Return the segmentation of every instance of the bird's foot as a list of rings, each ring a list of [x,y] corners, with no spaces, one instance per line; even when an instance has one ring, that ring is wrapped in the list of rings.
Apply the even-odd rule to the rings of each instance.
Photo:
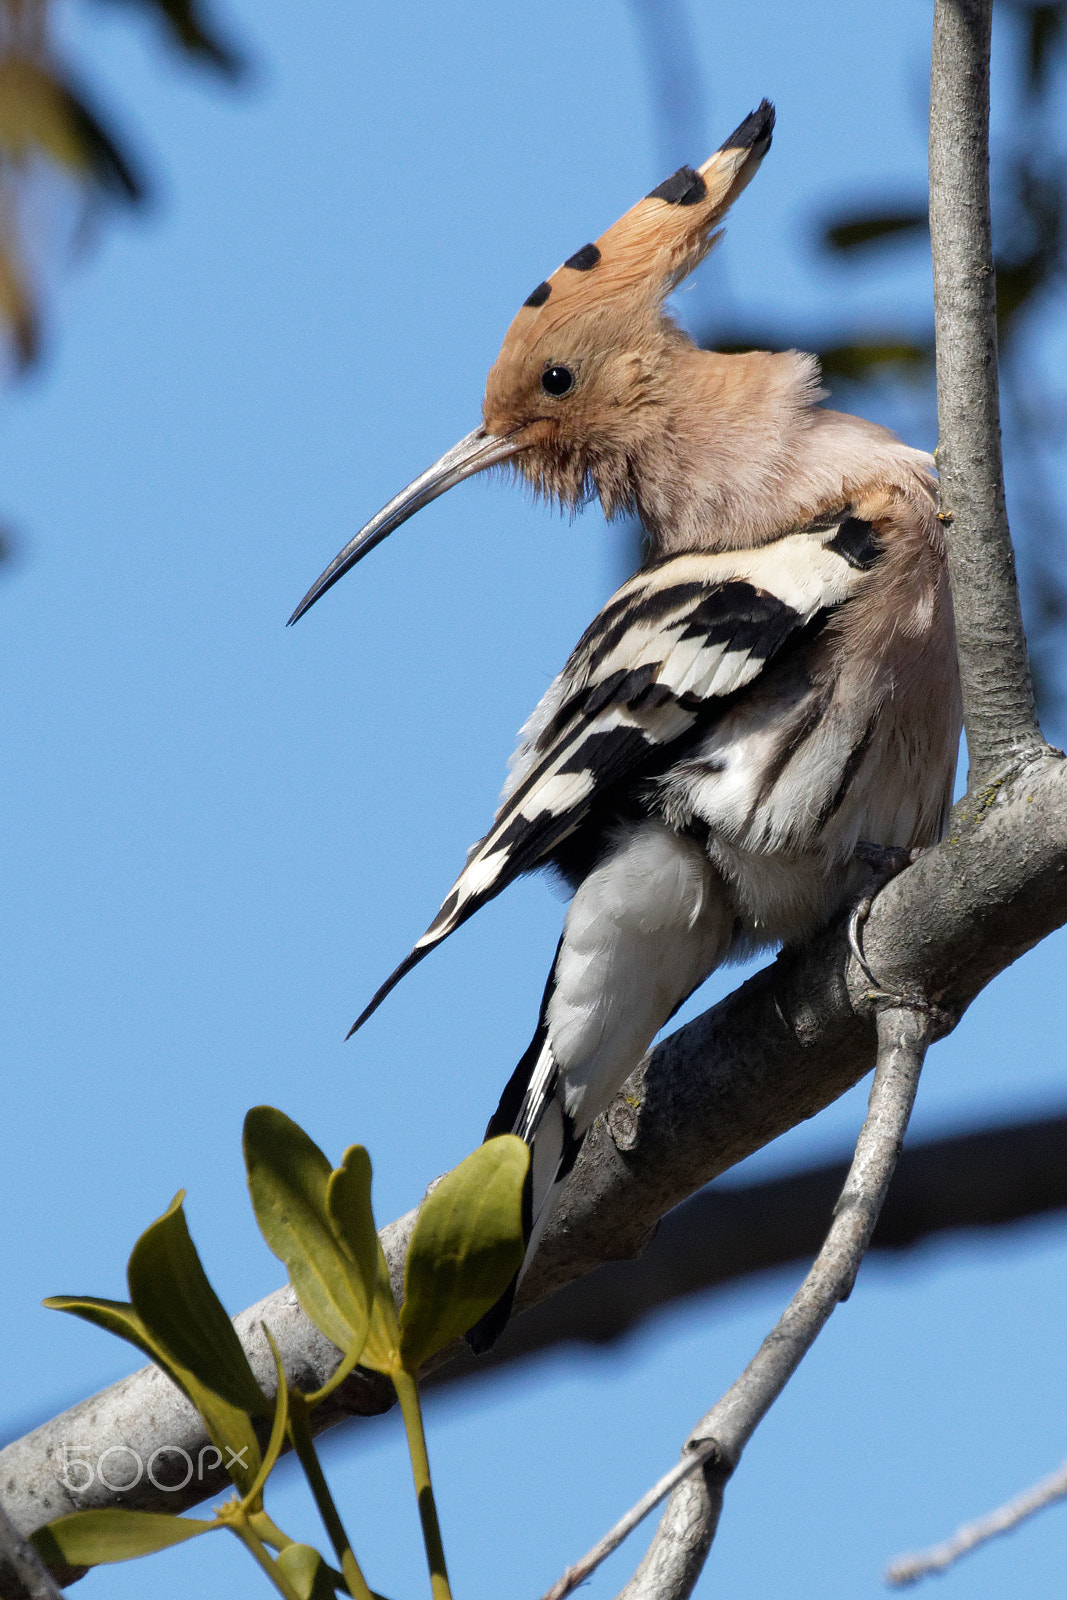
[[[850,951],[860,969],[871,985],[870,998],[891,1000],[903,1004],[905,997],[897,991],[886,988],[875,975],[866,960],[862,948],[862,929],[868,918],[876,896],[887,883],[926,852],[924,848],[887,847],[860,840],[855,847],[855,857],[870,869],[871,879],[866,892],[853,908],[848,921],[847,934]]]
[[[869,890],[872,897],[895,876],[925,853],[924,847],[915,849],[881,845],[861,840],[855,845],[854,857],[870,868],[877,882]]]

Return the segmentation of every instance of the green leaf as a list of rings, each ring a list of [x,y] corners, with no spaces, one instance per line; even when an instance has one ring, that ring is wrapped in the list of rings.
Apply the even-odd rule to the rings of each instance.
[[[179,1364],[154,1339],[132,1305],[93,1297],[53,1296],[43,1302],[48,1307],[76,1315],[132,1343],[152,1361],[161,1367],[186,1395],[204,1419],[209,1436],[223,1457],[222,1464],[242,1494],[252,1485],[261,1463],[259,1444],[248,1415],[204,1386],[194,1374]]]
[[[326,1185],[325,1202],[327,1214],[336,1237],[343,1243],[356,1266],[368,1301],[372,1298],[376,1281],[379,1243],[371,1201],[372,1170],[369,1155],[364,1147],[355,1144],[345,1151],[340,1167],[331,1173]]]
[[[388,1266],[380,1242],[377,1251],[377,1266],[376,1289],[367,1335],[359,1358],[359,1364],[369,1369],[391,1376],[400,1362],[400,1333],[396,1307]]]
[[[246,1513],[248,1524],[259,1540],[279,1551],[294,1541],[280,1529],[264,1511],[249,1509]]]
[[[271,1251],[284,1262],[300,1305],[316,1327],[342,1351],[349,1355],[363,1344],[367,1334],[371,1295],[355,1259],[335,1232],[326,1208],[326,1193],[332,1170],[326,1157],[297,1124],[273,1107],[254,1107],[245,1118],[244,1149],[250,1194],[259,1227]]]
[[[334,1586],[328,1566],[319,1552],[306,1544],[292,1543],[285,1547],[277,1557],[277,1564],[301,1600],[333,1600]]]
[[[405,1297],[400,1317],[401,1357],[407,1370],[414,1373],[425,1359],[471,1327],[500,1297],[521,1265],[525,1248],[522,1221],[522,1194],[529,1164],[528,1145],[512,1134],[489,1140],[446,1176],[422,1202],[408,1249],[405,1270]]]
[[[173,1377],[163,1352],[156,1346],[132,1305],[95,1297],[51,1296],[42,1302],[45,1307],[74,1314],[133,1344],[154,1362],[165,1367],[169,1374]]]
[[[166,1212],[139,1237],[130,1255],[127,1272],[132,1303],[155,1345],[180,1367],[193,1374],[202,1385],[234,1407],[253,1415],[270,1415],[270,1407],[257,1382],[233,1324],[209,1282],[187,1228],[179,1192]]]
[[[94,1566],[148,1555],[214,1530],[222,1525],[217,1521],[204,1521],[163,1513],[150,1513],[113,1508],[75,1512],[56,1519],[30,1536],[30,1541],[46,1565],[54,1569],[66,1566]]]
[[[276,1384],[275,1411],[270,1438],[259,1469],[243,1498],[246,1503],[246,1509],[258,1510],[264,1486],[279,1457],[284,1443],[289,1417],[289,1395],[285,1371],[276,1343],[266,1324],[261,1322],[261,1327],[270,1347],[276,1367]]]
[[[352,1146],[345,1153],[340,1167],[332,1172],[327,1182],[325,1198],[326,1210],[334,1235],[352,1258],[362,1281],[372,1295],[377,1286],[378,1258],[381,1251],[370,1200],[371,1174],[370,1158],[363,1146]],[[357,1364],[375,1365],[373,1352],[387,1347],[378,1335],[383,1331],[380,1318],[372,1309],[367,1333],[359,1346],[353,1346],[325,1384],[313,1394],[304,1395],[308,1405],[313,1407],[321,1403],[343,1383]],[[388,1347],[388,1361],[398,1360],[397,1334]],[[370,1362],[362,1360],[369,1341],[373,1343]]]

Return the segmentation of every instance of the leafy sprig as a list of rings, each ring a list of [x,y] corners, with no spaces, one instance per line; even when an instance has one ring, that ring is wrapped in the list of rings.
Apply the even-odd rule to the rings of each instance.
[[[208,1520],[117,1507],[79,1511],[58,1518],[32,1536],[39,1555],[54,1570],[128,1560],[225,1528],[240,1538],[284,1600],[324,1600],[338,1592],[359,1600],[378,1600],[360,1568],[315,1450],[311,1414],[359,1364],[392,1381],[403,1416],[433,1600],[451,1600],[419,1400],[418,1373],[425,1361],[472,1325],[502,1295],[520,1266],[524,1249],[521,1213],[530,1152],[511,1134],[488,1141],[436,1185],[423,1202],[406,1252],[403,1305],[398,1313],[371,1206],[371,1161],[363,1146],[350,1146],[337,1169],[302,1129],[280,1111],[265,1105],[249,1111],[244,1127],[244,1152],[253,1210],[266,1243],[284,1264],[303,1312],[339,1350],[341,1359],[328,1382],[310,1394],[289,1383],[269,1328],[263,1326],[275,1362],[273,1399],[260,1384],[221,1301],[210,1284],[186,1225],[182,1192],[137,1241],[128,1261],[129,1302],[74,1296],[52,1297],[45,1305],[75,1314],[131,1342],[161,1368],[197,1408],[237,1490]],[[338,1563],[334,1568],[318,1550],[289,1538],[266,1513],[263,1491],[288,1439],[300,1463]]]

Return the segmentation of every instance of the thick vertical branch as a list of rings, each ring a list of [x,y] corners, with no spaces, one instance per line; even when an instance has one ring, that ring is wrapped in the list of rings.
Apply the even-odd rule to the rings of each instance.
[[[936,0],[931,75],[930,148],[930,224],[933,255],[939,427],[938,459],[956,619],[972,789],[1045,748],[1037,723],[1004,497],[997,370],[996,296],[989,209],[989,73],[992,0]]]

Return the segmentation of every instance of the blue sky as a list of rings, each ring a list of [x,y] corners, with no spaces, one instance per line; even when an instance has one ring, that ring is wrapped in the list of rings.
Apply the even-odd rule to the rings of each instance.
[[[281,1105],[335,1156],[357,1139],[372,1150],[379,1220],[395,1215],[473,1146],[531,1030],[563,907],[542,881],[516,885],[407,979],[356,1040],[343,1043],[349,1021],[425,926],[492,811],[516,730],[625,568],[621,539],[593,506],[572,524],[502,483],[469,483],[426,510],[288,632],[283,621],[321,567],[379,505],[477,422],[484,376],[513,312],[532,286],[666,173],[632,13],[621,2],[374,6],[354,0],[301,8],[232,0],[225,16],[258,65],[237,93],[175,64],[127,9],[73,5],[63,15],[70,48],[144,147],[159,193],[151,212],[115,223],[53,288],[51,349],[42,370],[5,398],[0,439],[4,510],[17,526],[16,557],[0,580],[5,720],[3,870],[10,906],[3,930],[7,1260],[0,1418],[26,1425],[130,1370],[123,1346],[38,1306],[54,1291],[120,1295],[129,1244],[181,1186],[204,1261],[232,1311],[276,1287],[280,1270],[254,1232],[238,1153],[242,1113],[257,1101]],[[941,1242],[898,1264],[873,1263],[748,1451],[699,1594],[874,1596],[881,1565],[1044,1474],[1066,1453],[1064,1320],[1067,1241],[1059,1224],[1035,1224],[999,1238]],[[930,282],[918,257],[887,258],[860,272],[816,269],[814,221],[845,202],[923,192],[928,8],[914,0],[858,7],[801,3],[692,7],[690,70],[704,97],[679,160],[700,161],[765,94],[779,106],[774,149],[731,219],[725,247],[677,303],[683,321],[721,314],[805,330],[843,307],[924,316]],[[785,1273],[669,1319],[605,1355],[568,1354],[430,1406],[430,1439],[457,1596],[537,1596],[671,1462],[688,1428],[737,1373],[793,1289]],[[920,1134],[1063,1106],[1059,936],[1004,974],[930,1060],[913,1126]],[[398,1424],[392,1418],[333,1439],[325,1451],[372,1583],[396,1600],[423,1592]],[[85,1580],[87,1598],[266,1592],[244,1552],[215,1540]],[[1060,1591],[1067,1548],[1065,1512],[1056,1511],[941,1581],[946,1600]],[[752,1175],[842,1152],[862,1118],[862,1090],[752,1159]],[[610,1596],[639,1558],[639,1534],[588,1592]],[[301,1527],[290,1476],[282,1477],[277,1518]],[[707,986],[701,1006],[738,981],[733,972]]]

